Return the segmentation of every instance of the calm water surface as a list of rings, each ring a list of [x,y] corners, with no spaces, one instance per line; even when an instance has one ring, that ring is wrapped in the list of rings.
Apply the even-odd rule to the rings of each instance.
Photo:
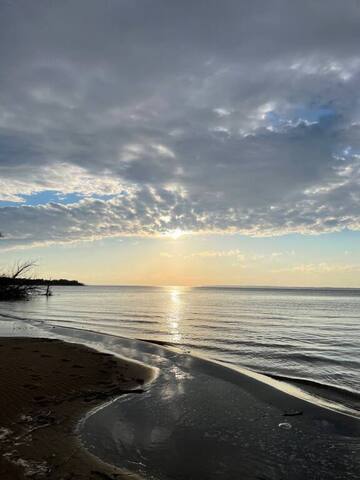
[[[291,379],[305,380],[305,388],[321,388],[316,393],[327,396],[331,393],[339,401],[359,406],[360,382],[360,290],[256,289],[231,288],[121,287],[88,286],[84,287],[56,287],[51,298],[40,297],[28,302],[4,303],[0,304],[0,315],[42,321],[58,325],[86,329],[115,335],[174,343],[185,349],[227,363],[244,366],[260,372]]]

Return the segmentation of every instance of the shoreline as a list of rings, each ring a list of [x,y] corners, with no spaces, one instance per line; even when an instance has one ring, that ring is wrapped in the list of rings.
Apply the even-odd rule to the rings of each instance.
[[[356,376],[355,367],[358,359],[354,358],[352,364],[348,358],[344,364],[339,356],[332,358],[331,354],[318,364],[321,357],[314,356],[314,369],[309,369],[308,365],[312,355],[304,354],[302,359],[298,360],[295,358],[293,364],[291,349],[281,349],[282,352],[287,351],[284,355],[276,350],[275,345],[269,344],[269,360],[262,358],[260,354],[260,365],[256,364],[257,360],[252,360],[248,363],[237,354],[234,347],[223,342],[214,350],[212,345],[209,351],[202,340],[186,341],[177,343],[169,340],[171,336],[161,334],[161,340],[151,324],[148,338],[143,338],[142,321],[135,320],[134,331],[127,331],[127,324],[118,329],[118,324],[113,324],[110,318],[110,324],[95,320],[89,323],[81,314],[79,323],[74,322],[71,318],[61,320],[56,317],[51,322],[52,327],[57,326],[64,328],[74,329],[123,338],[132,338],[170,348],[177,348],[192,355],[199,355],[210,361],[216,360],[226,364],[231,368],[243,367],[249,370],[297,387],[313,397],[315,402],[338,404],[330,407],[338,410],[349,409],[355,411],[360,415],[360,392],[358,376]],[[37,315],[28,315],[26,309],[15,309],[11,306],[3,311],[0,316],[6,320],[23,321],[36,327],[45,328],[50,327],[46,319],[39,314],[38,307],[34,304]],[[273,363],[272,358],[273,354],[284,360]],[[217,339],[208,337],[210,341],[216,343]],[[239,340],[239,352],[242,347],[242,340]],[[329,360],[329,375],[327,375],[327,364]],[[85,298],[91,303],[88,294]],[[245,350],[248,342],[244,341]],[[234,358],[226,356],[235,354]],[[54,296],[51,302],[56,301]],[[255,346],[255,351],[259,348]]]
[[[11,427],[3,423],[4,410],[0,410],[0,447],[4,456],[0,462],[0,475],[5,480],[46,479],[63,480],[110,480],[156,478],[203,478],[229,480],[240,477],[246,480],[268,475],[273,478],[311,479],[314,471],[327,480],[358,479],[360,472],[360,465],[355,453],[360,447],[360,424],[357,419],[312,403],[280,390],[273,385],[227,366],[156,344],[66,327],[35,327],[16,322],[3,325],[3,335],[0,339],[0,359],[7,360],[0,364],[0,382],[12,389],[23,404],[34,407],[32,413],[22,418]],[[50,396],[50,386],[59,398],[38,399],[33,403],[27,398],[34,390],[25,388],[25,396],[20,395],[19,382],[26,375],[38,375],[33,369],[42,367],[51,378],[37,380]],[[136,379],[142,378],[145,382],[153,380],[156,369],[158,374],[145,395],[134,393],[133,388],[141,391],[142,387]],[[53,363],[60,357],[53,352],[61,348],[60,360],[66,358],[63,349],[67,349],[68,362],[61,362],[61,369]],[[80,352],[87,357],[87,363],[80,370]],[[29,357],[30,353],[39,355],[37,363]],[[17,329],[21,329],[21,337],[13,336]],[[218,469],[221,464],[224,469],[219,477]],[[1,352],[6,343],[7,355]],[[132,395],[120,395],[131,390]],[[69,383],[64,386],[64,375]]]
[[[55,339],[19,337],[0,337],[0,382],[2,386],[2,394],[0,398],[0,478],[19,480],[30,478],[40,478],[69,480],[130,479],[135,477],[94,457],[83,447],[77,432],[77,426],[82,417],[95,408],[124,394],[140,395],[143,391],[143,385],[152,379],[152,369],[138,363],[116,357],[79,344],[70,343]]]
[[[230,370],[238,374],[252,377],[261,383],[267,385],[272,385],[272,388],[292,397],[299,398],[316,406],[344,415],[360,419],[360,392],[355,392],[331,385],[328,385],[301,378],[296,378],[279,375],[268,372],[259,372],[250,368],[232,364],[219,360],[204,356],[197,352],[188,350],[186,354],[196,358],[202,359],[203,361],[217,365]],[[179,353],[182,352],[182,345],[172,342],[160,340],[149,339],[138,337],[133,338],[105,332],[99,332],[95,330],[61,325],[62,326],[50,327],[67,333],[60,337],[66,342],[71,341],[67,334],[77,332],[103,337],[114,338],[133,341],[153,345]],[[0,313],[0,318],[5,318],[12,322],[24,322],[39,329],[38,331],[47,334],[47,326],[45,322],[41,320],[33,320],[21,317]],[[344,395],[355,400],[356,404],[348,404]],[[121,355],[117,355],[112,351],[108,351],[109,354],[121,359]],[[323,395],[324,392],[331,392],[331,395]],[[84,345],[83,340],[80,338],[79,344]],[[9,333],[5,331],[5,337],[8,337]]]
[[[358,418],[329,408],[278,388],[278,382],[271,380],[265,383],[259,375],[252,375],[197,356],[188,355],[156,344],[98,334],[82,333],[80,337],[92,342],[104,342],[115,352],[125,351],[128,356],[159,368],[159,375],[145,396],[121,397],[88,417],[81,427],[81,436],[87,449],[106,462],[128,469],[144,477],[158,478],[226,480],[264,478],[290,478],[294,480],[312,479],[343,480],[358,479],[360,474],[360,459],[355,452],[360,452],[360,423]],[[65,331],[57,328],[58,333]]]

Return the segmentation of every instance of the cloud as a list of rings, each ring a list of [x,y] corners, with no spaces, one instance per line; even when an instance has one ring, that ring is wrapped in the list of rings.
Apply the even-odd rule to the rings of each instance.
[[[313,263],[301,264],[290,267],[274,270],[274,273],[294,272],[309,273],[355,273],[360,272],[360,265],[354,264],[331,264],[324,262],[319,263]]]
[[[247,254],[239,249],[230,249],[226,250],[205,250],[196,252],[189,254],[184,255],[177,253],[161,252],[160,255],[161,257],[170,258],[174,258],[186,260],[197,258],[216,259],[231,258],[239,261],[240,262],[246,262],[250,263],[259,262],[271,262],[276,261],[280,259],[284,256],[294,255],[296,253],[292,251],[278,252],[273,252],[265,254]]]
[[[206,258],[216,258],[233,257],[239,260],[243,260],[245,259],[245,255],[238,249],[233,249],[229,250],[209,250],[197,252],[191,254],[186,256],[186,258],[193,258],[197,257]]]
[[[3,245],[74,241],[124,235],[158,235],[175,228],[196,232],[239,232],[250,235],[279,235],[291,232],[311,233],[360,228],[359,99],[360,61],[358,55],[360,10],[354,0],[341,5],[336,1],[302,2],[273,1],[266,4],[256,1],[195,2],[185,1],[178,5],[164,0],[147,3],[127,0],[93,1],[33,3],[18,1],[1,3],[0,23],[0,200],[18,202],[18,206],[0,208],[0,228],[6,236]],[[79,194],[81,201],[68,205],[51,203],[33,207],[22,205],[26,197],[47,190]]]

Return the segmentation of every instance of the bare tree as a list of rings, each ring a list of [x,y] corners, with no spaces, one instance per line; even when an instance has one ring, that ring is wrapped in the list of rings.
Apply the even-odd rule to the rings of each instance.
[[[19,278],[21,275],[24,276],[28,275],[31,270],[36,266],[36,262],[32,261],[28,261],[24,262],[21,262],[17,263],[13,269],[11,277],[14,279]]]
[[[31,271],[36,265],[34,261],[26,261],[28,262],[17,263],[13,268],[10,274],[4,274],[0,276],[0,300],[26,300],[32,295],[40,293],[38,286],[28,281],[32,279],[29,275]]]

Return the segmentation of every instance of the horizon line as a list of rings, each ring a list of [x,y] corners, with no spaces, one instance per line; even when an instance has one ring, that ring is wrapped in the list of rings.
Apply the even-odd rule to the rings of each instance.
[[[138,284],[103,284],[89,283],[83,282],[85,286],[91,286],[116,287],[128,287],[151,288],[222,288],[252,289],[283,289],[316,290],[360,290],[360,286],[356,287],[352,286],[307,286],[263,285],[257,285],[259,284],[251,285],[227,284],[191,285],[184,285],[178,284],[174,285]]]

